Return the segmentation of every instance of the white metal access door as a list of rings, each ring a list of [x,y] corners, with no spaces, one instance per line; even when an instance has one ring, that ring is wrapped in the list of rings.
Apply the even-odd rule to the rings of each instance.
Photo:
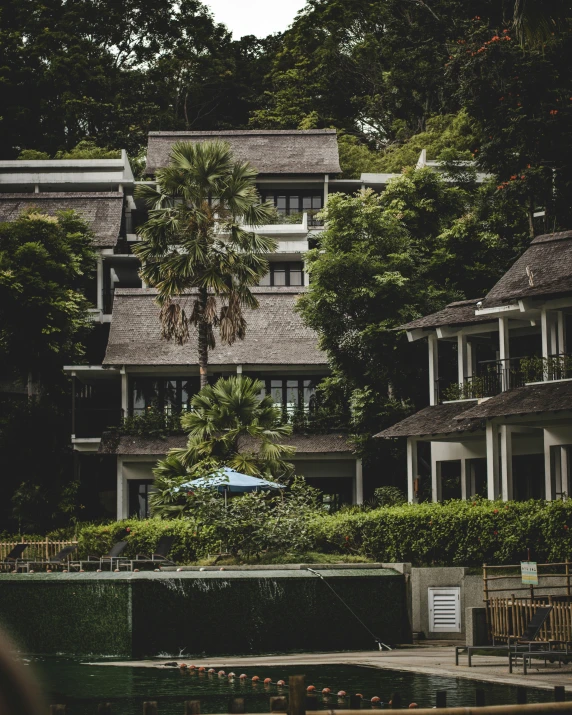
[[[461,632],[460,588],[428,588],[428,594],[429,616],[429,628],[430,632]]]

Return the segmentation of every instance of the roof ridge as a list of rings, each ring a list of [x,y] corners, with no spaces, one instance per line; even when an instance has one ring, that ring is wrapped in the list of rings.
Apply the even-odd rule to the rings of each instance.
[[[80,199],[91,198],[101,199],[106,198],[123,198],[124,194],[120,192],[82,192],[63,191],[59,192],[20,192],[16,193],[4,192],[0,192],[0,200],[21,199],[31,199],[35,200],[42,199],[53,199],[60,198],[71,199],[76,198]]]
[[[241,135],[252,136],[259,134],[264,135],[306,135],[337,134],[337,129],[309,129],[301,130],[297,129],[275,130],[255,130],[240,129],[236,130],[202,130],[191,131],[183,130],[161,131],[149,131],[147,136],[237,136]]]

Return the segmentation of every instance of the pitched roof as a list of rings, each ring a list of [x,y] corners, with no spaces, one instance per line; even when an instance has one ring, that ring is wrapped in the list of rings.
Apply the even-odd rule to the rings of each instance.
[[[127,435],[122,435],[118,438],[114,433],[107,432],[103,435],[98,451],[103,454],[164,456],[171,448],[184,448],[187,443],[187,436],[183,434],[160,437],[150,437]],[[338,434],[324,434],[308,435],[294,434],[282,440],[280,443],[295,447],[299,455],[306,454],[333,453],[350,453],[354,450],[349,444],[346,435]],[[253,450],[256,446],[256,441],[245,438],[241,441],[240,450]]]
[[[563,232],[539,236],[533,240],[530,246],[496,284],[487,295],[483,301],[483,308],[490,307],[528,297],[559,294],[572,291],[572,231]],[[527,267],[531,273],[531,278],[527,272]]]
[[[399,329],[408,330],[437,327],[447,325],[459,325],[483,322],[487,322],[491,320],[490,316],[476,316],[475,313],[477,302],[481,299],[470,299],[461,301],[453,302],[440,311],[417,319],[398,327]]]
[[[0,222],[14,221],[24,210],[33,207],[48,215],[54,215],[59,211],[72,209],[84,218],[95,235],[93,244],[97,247],[114,247],[120,235],[123,207],[123,194],[116,192],[97,192],[89,193],[61,192],[55,193],[8,193],[0,194]]]
[[[255,288],[252,292],[256,294],[259,301],[259,308],[253,311],[244,309],[247,326],[245,339],[236,341],[232,346],[224,345],[216,335],[216,348],[209,352],[209,363],[213,365],[313,365],[328,366],[326,355],[317,348],[318,338],[314,331],[305,326],[300,315],[295,311],[298,289]],[[117,289],[114,294],[113,317],[104,365],[197,365],[197,332],[191,327],[190,341],[182,347],[174,342],[161,339],[159,308],[155,301],[156,291],[149,289]],[[192,311],[193,294],[181,298],[188,314]]]
[[[146,172],[152,174],[168,165],[170,153],[173,143],[181,141],[202,142],[220,139],[229,143],[236,159],[249,161],[261,174],[337,174],[340,170],[336,130],[332,129],[315,129],[313,130],[250,130],[178,132],[150,132],[148,139],[147,161]]]
[[[416,436],[426,436],[471,431],[481,428],[481,420],[475,420],[460,422],[455,418],[469,411],[472,403],[462,402],[453,402],[427,407],[374,436],[386,439],[390,438]]]
[[[555,382],[534,385],[530,385],[510,390],[486,400],[464,413],[459,415],[457,419],[461,424],[463,419],[481,419],[514,415],[521,415],[568,410],[572,410],[572,381]]]

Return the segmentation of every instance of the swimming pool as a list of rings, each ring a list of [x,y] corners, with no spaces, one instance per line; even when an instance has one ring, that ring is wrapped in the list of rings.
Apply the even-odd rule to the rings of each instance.
[[[275,686],[278,680],[283,679],[287,682],[290,675],[305,674],[307,685],[313,684],[319,694],[315,698],[316,709],[348,707],[349,701],[339,701],[336,693],[343,689],[349,694],[362,693],[364,697],[362,708],[371,710],[370,697],[377,696],[386,704],[394,692],[399,693],[405,706],[412,702],[417,702],[421,708],[434,706],[437,691],[447,691],[447,706],[469,706],[475,703],[476,688],[485,688],[487,705],[516,703],[516,688],[464,679],[448,678],[357,666],[326,665],[322,666],[252,667],[240,671],[234,667],[237,676],[244,672],[249,678],[242,681],[237,678],[230,681],[227,676],[194,673],[176,668],[154,668],[84,664],[77,661],[54,659],[38,659],[29,664],[35,668],[43,681],[51,703],[67,704],[67,715],[96,715],[98,702],[111,702],[113,715],[141,715],[143,700],[157,700],[160,715],[182,715],[184,700],[197,699],[201,700],[201,713],[228,713],[229,698],[245,697],[246,713],[269,713],[269,697],[288,692]],[[549,691],[531,688],[528,692],[528,702],[552,701],[554,695]],[[327,701],[322,697],[321,690],[328,686],[333,693]],[[259,684],[252,683],[251,678],[257,674],[260,678]],[[263,685],[264,678],[272,678],[273,684]]]

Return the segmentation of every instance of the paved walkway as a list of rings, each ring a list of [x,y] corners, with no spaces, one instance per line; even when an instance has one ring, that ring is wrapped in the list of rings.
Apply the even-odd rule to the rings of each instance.
[[[466,656],[461,655],[460,666],[455,666],[455,652],[453,646],[407,646],[388,652],[344,652],[340,653],[279,655],[240,657],[223,657],[216,659],[201,660],[177,659],[177,661],[208,667],[242,669],[250,667],[334,664],[359,665],[385,669],[407,671],[437,676],[464,678],[487,682],[551,689],[556,685],[564,685],[567,691],[572,692],[572,664],[560,667],[556,664],[533,663],[525,677],[522,673],[522,668],[515,669],[514,674],[508,674],[508,657],[492,656],[475,656],[473,660],[474,666],[468,669]],[[174,659],[164,660],[130,661],[96,664],[114,666],[158,667]]]

